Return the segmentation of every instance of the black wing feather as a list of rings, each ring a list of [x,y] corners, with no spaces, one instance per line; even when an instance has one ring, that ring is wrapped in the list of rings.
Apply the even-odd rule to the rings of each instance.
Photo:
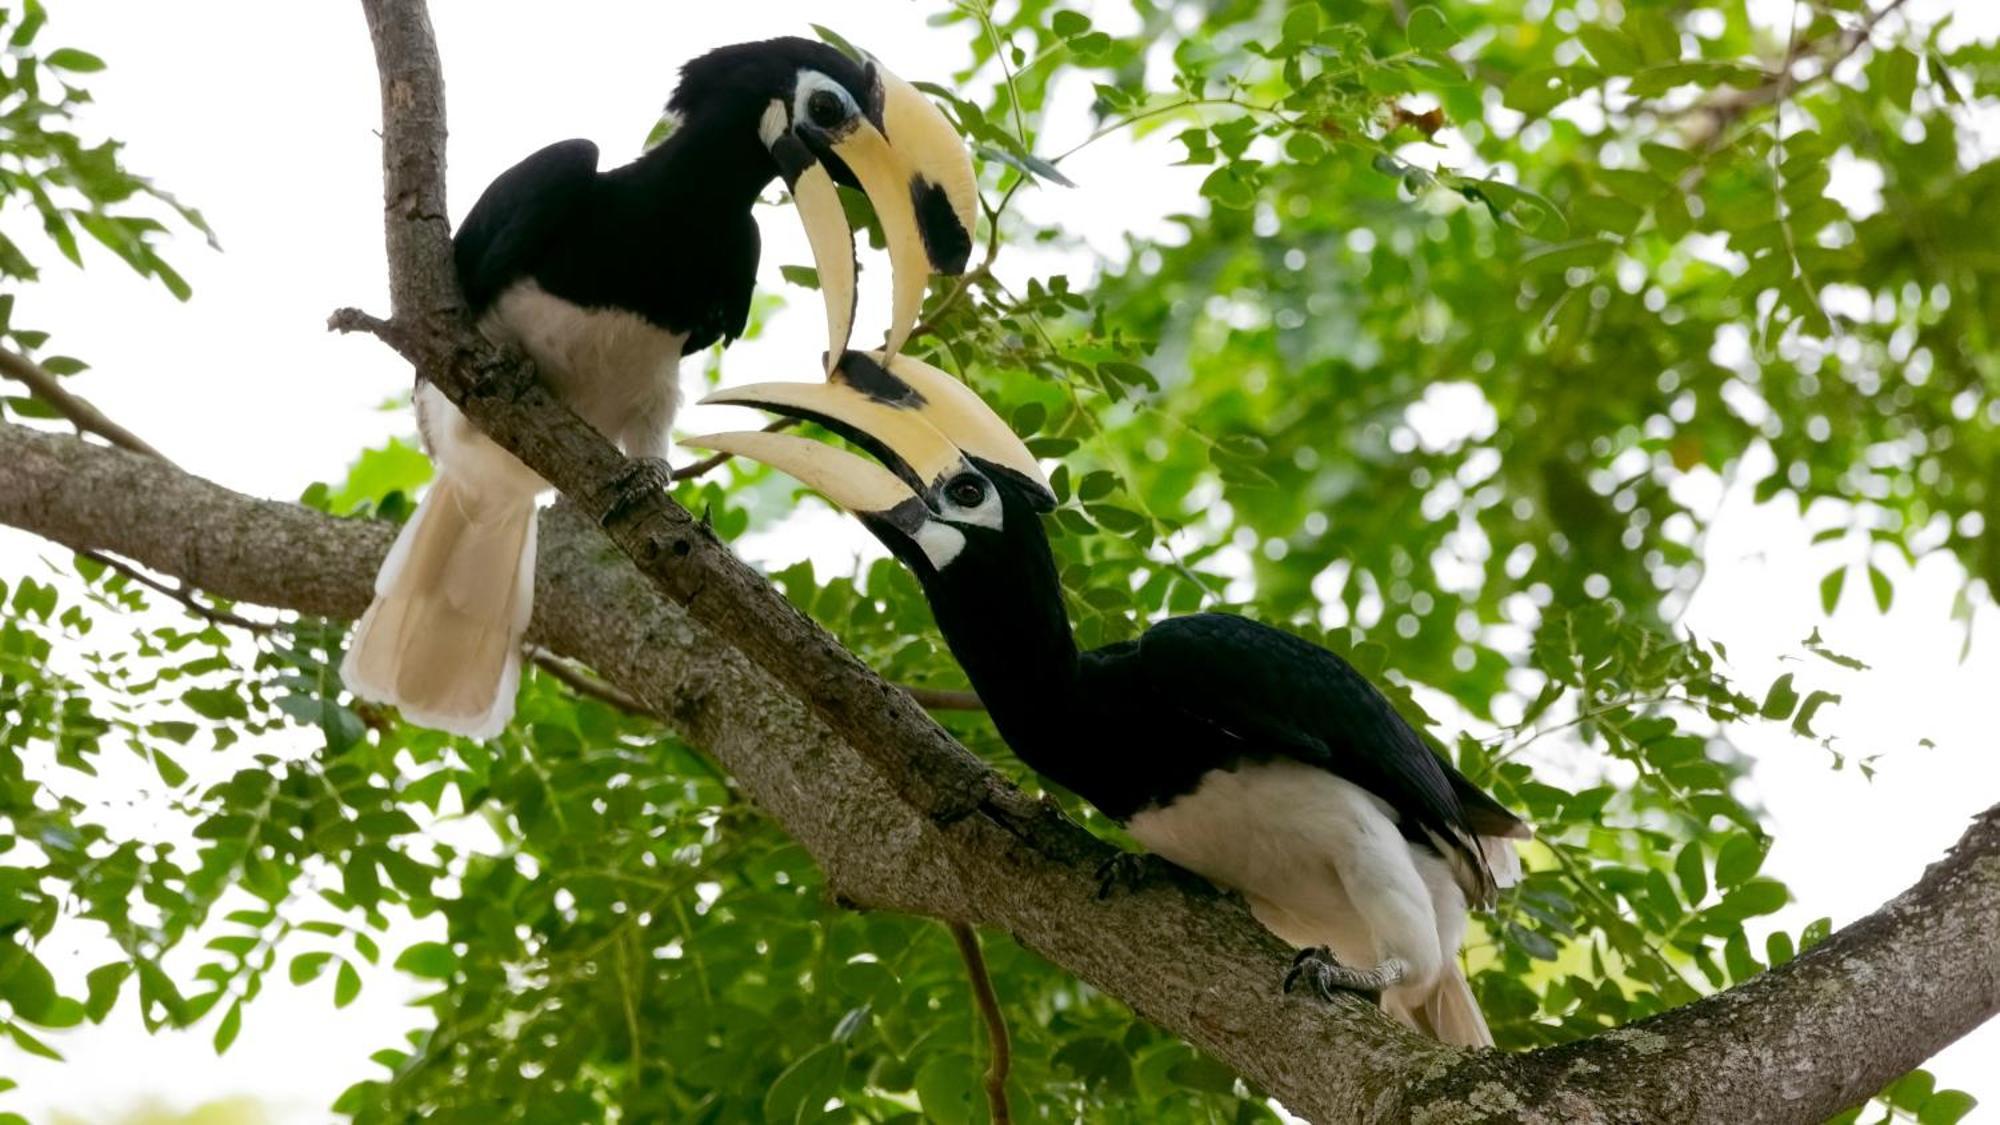
[[[454,257],[460,283],[473,314],[482,314],[511,283],[532,274],[554,235],[567,225],[588,196],[597,176],[598,150],[594,142],[578,139],[556,143],[539,150],[497,177],[480,197],[454,236]]]
[[[1209,768],[1224,766],[1228,756],[1288,757],[1322,768],[1363,787],[1395,809],[1413,840],[1431,832],[1464,850],[1479,871],[1486,865],[1463,840],[1470,835],[1507,835],[1521,823],[1435,754],[1374,685],[1335,653],[1267,625],[1231,615],[1201,614],[1163,621],[1104,662],[1103,671],[1136,688],[1142,684],[1156,705],[1173,713],[1189,732],[1204,729],[1224,735],[1230,750],[1219,753]]]

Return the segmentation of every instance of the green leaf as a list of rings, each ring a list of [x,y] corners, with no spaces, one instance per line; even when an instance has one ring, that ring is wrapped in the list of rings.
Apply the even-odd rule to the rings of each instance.
[[[295,985],[303,985],[317,978],[332,959],[333,954],[323,951],[312,951],[299,954],[292,959],[289,966],[289,979]]]
[[[1416,52],[1433,55],[1444,54],[1462,38],[1450,25],[1441,11],[1426,4],[1411,11],[1407,27],[1410,45]]]
[[[1070,39],[1089,31],[1091,27],[1091,20],[1082,13],[1068,10],[1056,11],[1051,18],[1051,29],[1059,38]]]
[[[1886,614],[1890,610],[1894,594],[1893,586],[1889,577],[1871,562],[1867,568],[1872,593],[1879,612]]]
[[[1316,3],[1304,3],[1292,7],[1286,14],[1283,20],[1281,34],[1283,41],[1288,44],[1310,44],[1318,37],[1320,26],[1320,12]]]
[[[1636,45],[1642,61],[1647,64],[1675,63],[1681,56],[1680,36],[1665,8],[1635,6],[1627,10],[1623,26]]]
[[[1799,701],[1799,696],[1793,686],[1794,674],[1785,673],[1772,682],[1761,707],[1761,713],[1766,719],[1781,720],[1789,718]]]
[[[1847,575],[1847,568],[1843,566],[1827,573],[1821,580],[1819,588],[1821,604],[1825,613],[1829,615],[1833,614],[1838,604]]]
[[[802,1056],[771,1082],[764,1099],[762,1121],[792,1123],[818,1119],[821,1108],[838,1091],[845,1067],[845,1048],[840,1042],[829,1042]]]
[[[1682,846],[1675,860],[1676,877],[1679,881],[1685,901],[1691,906],[1697,906],[1706,896],[1708,888],[1704,856],[1699,840],[1691,840]]]
[[[1238,170],[1238,165],[1233,163],[1215,169],[1203,182],[1200,189],[1202,195],[1215,201],[1218,205],[1234,209],[1250,208],[1255,202],[1256,192],[1254,187]]]
[[[864,61],[868,56],[862,51],[836,32],[820,24],[810,22],[809,26],[820,39],[840,51],[851,59],[858,62]]]
[[[34,954],[9,940],[0,952],[0,999],[6,999],[18,1016],[36,1022],[58,997],[53,976]]]
[[[86,977],[87,998],[86,1009],[92,1023],[102,1023],[116,1002],[123,982],[131,974],[131,964],[124,962],[116,962],[103,965],[90,971]]]
[[[7,1034],[18,1047],[30,1054],[55,1061],[63,1061],[63,1056],[53,1048],[31,1034],[17,1023],[9,1021],[3,1025]]]
[[[1587,23],[1578,28],[1577,36],[1596,61],[1608,74],[1625,75],[1635,72],[1643,63],[1638,43],[1623,31],[1594,24]]]
[[[1960,1090],[1950,1089],[1935,1092],[1917,1113],[1918,1125],[1953,1125],[1968,1116],[1979,1103],[1972,1095]]]
[[[1823,690],[1814,690],[1808,694],[1793,719],[1792,728],[1796,733],[1804,737],[1817,737],[1811,728],[1811,723],[1820,707],[1829,703],[1839,703],[1842,696]]]
[[[334,1003],[336,1008],[344,1008],[355,999],[361,988],[361,981],[359,975],[349,963],[342,961],[336,976]]]
[[[1737,920],[1774,913],[1783,908],[1789,900],[1789,894],[1784,885],[1775,881],[1761,878],[1746,881],[1727,893],[1720,904],[1713,909],[1722,916]]]
[[[106,64],[97,56],[75,48],[60,48],[49,53],[43,60],[46,65],[75,73],[91,73],[103,70]]]
[[[818,290],[820,286],[817,270],[813,267],[787,264],[780,266],[781,277],[789,283],[813,290]]]
[[[1740,832],[1726,840],[1719,851],[1714,870],[1715,883],[1718,887],[1731,888],[1738,886],[1754,876],[1761,867],[1769,847],[1768,839]]]
[[[458,963],[458,957],[449,946],[436,942],[422,942],[408,946],[394,963],[394,967],[416,976],[437,979],[448,979],[454,974]]]
[[[1884,93],[1891,103],[1907,112],[1911,109],[1918,76],[1918,60],[1916,55],[1905,47],[1895,46],[1879,54],[1879,71],[1882,77]]]
[[[230,1005],[217,1027],[213,1037],[213,1046],[218,1055],[224,1053],[235,1040],[241,1030],[242,1016],[242,1000],[239,998]]]

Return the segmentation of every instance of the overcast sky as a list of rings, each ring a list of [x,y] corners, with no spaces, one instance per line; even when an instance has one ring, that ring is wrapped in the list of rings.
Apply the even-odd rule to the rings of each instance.
[[[87,129],[128,142],[128,163],[208,214],[224,252],[181,238],[168,255],[196,289],[186,306],[97,253],[86,276],[45,252],[45,281],[20,291],[15,322],[53,330],[52,350],[85,356],[95,367],[73,385],[190,469],[252,494],[291,499],[310,481],[338,479],[357,449],[414,431],[408,412],[380,408],[408,388],[408,369],[373,340],[325,334],[326,313],[348,303],[384,312],[376,78],[356,5],[236,0],[193,6],[106,0],[56,0],[45,43],[75,45],[105,57]],[[1873,557],[1897,581],[1894,613],[1884,617],[1854,588],[1830,623],[1821,619],[1818,577],[1868,548],[1862,542],[1808,545],[1811,529],[1834,522],[1831,513],[1752,508],[1745,494],[1723,496],[1712,480],[1688,485],[1719,515],[1708,543],[1709,576],[1686,620],[1699,634],[1726,642],[1743,683],[1768,683],[1817,624],[1834,646],[1875,664],[1865,675],[1816,666],[1809,673],[1845,698],[1820,721],[1853,754],[1883,753],[1875,781],[1828,770],[1826,754],[1781,732],[1741,731],[1740,742],[1758,756],[1755,796],[1769,809],[1778,844],[1769,864],[1800,900],[1778,920],[1792,930],[1823,914],[1848,922],[1910,883],[2000,791],[1991,687],[2000,681],[2000,614],[1982,609],[1969,658],[1958,660],[1962,631],[1947,615],[1962,573],[1950,559],[1931,558],[1913,573],[1891,554]],[[962,35],[924,26],[935,6],[867,0],[753,0],[697,5],[570,0],[559,6],[515,0],[441,0],[433,4],[451,98],[451,205],[459,216],[493,175],[552,139],[592,137],[612,162],[635,154],[685,59],[711,46],[830,24],[908,78],[942,80],[963,58]],[[274,982],[248,1014],[242,1039],[221,1058],[208,1046],[209,1030],[148,1039],[128,1002],[107,1026],[52,1035],[68,1065],[8,1057],[3,1070],[23,1082],[0,1105],[40,1120],[57,1107],[96,1121],[152,1095],[178,1106],[249,1093],[281,1109],[284,1120],[318,1121],[340,1088],[380,1072],[365,1056],[422,1022],[405,981],[377,972],[354,1007],[336,1014],[321,983],[309,991]],[[1166,144],[1111,140],[1064,164],[1080,186],[1057,197],[1030,190],[1020,204],[1114,249],[1127,232],[1164,233],[1164,215],[1196,207],[1200,170],[1173,168]],[[764,210],[762,288],[793,300],[764,338],[731,348],[725,366],[731,380],[808,378],[824,332],[815,294],[784,287],[777,266],[811,260],[789,212]],[[837,563],[874,546],[850,522],[826,514],[738,546],[760,563],[806,556]],[[1989,1027],[1936,1062],[1940,1080],[2000,1100],[2000,1033]],[[1088,133],[1085,88],[1071,86],[1043,147],[1056,152]],[[50,550],[26,535],[0,529],[0,576],[32,571]],[[881,261],[870,261],[856,337],[871,338],[885,324]],[[1956,0],[1961,30],[1988,36],[2000,29],[2000,3]],[[106,956],[89,942],[50,958],[71,983]],[[732,423],[729,414],[686,411],[684,433]],[[1003,277],[1049,268],[1012,251],[1001,258]],[[1909,8],[1939,12],[1954,0],[1921,0]]]

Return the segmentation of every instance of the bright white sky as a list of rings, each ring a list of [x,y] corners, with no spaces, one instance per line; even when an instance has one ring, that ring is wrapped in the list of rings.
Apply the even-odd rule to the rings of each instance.
[[[408,369],[374,341],[326,334],[326,313],[348,303],[384,312],[376,77],[358,5],[219,0],[203,6],[60,0],[44,41],[79,46],[107,58],[87,128],[128,142],[129,163],[205,211],[226,252],[182,238],[169,255],[196,289],[186,306],[97,253],[87,277],[49,254],[45,281],[20,291],[15,322],[54,330],[53,351],[75,351],[96,367],[73,384],[190,469],[252,494],[290,499],[312,480],[337,479],[356,450],[414,430],[407,412],[378,409],[409,386]],[[1819,722],[1852,754],[1883,753],[1875,781],[1827,770],[1824,753],[1781,732],[1741,731],[1779,842],[1769,865],[1799,896],[1781,920],[1791,930],[1822,914],[1846,923],[1907,885],[1959,835],[1968,816],[2000,798],[1990,689],[2000,681],[2000,613],[1982,609],[1969,659],[1957,660],[1963,631],[1947,617],[1961,574],[1952,561],[1932,558],[1914,572],[1885,552],[1872,556],[1897,582],[1893,613],[1881,616],[1856,582],[1831,622],[1821,620],[1816,581],[1839,562],[1864,558],[1865,542],[1807,545],[1811,530],[1835,522],[1831,510],[1800,518],[1706,488],[1720,515],[1709,541],[1710,576],[1687,616],[1698,633],[1727,643],[1741,681],[1756,686],[1791,668],[1846,697]],[[684,60],[707,47],[829,24],[912,79],[943,79],[964,57],[960,34],[924,26],[935,6],[862,0],[748,0],[700,6],[569,0],[556,20],[549,5],[518,0],[438,0],[433,4],[451,98],[451,198],[456,218],[496,173],[543,143],[575,135],[596,139],[611,162],[634,155]],[[423,1020],[404,1005],[415,992],[393,973],[374,973],[356,1005],[336,1014],[322,981],[307,991],[275,980],[251,1011],[236,1047],[217,1058],[204,1028],[190,1035],[147,1038],[128,1002],[107,1026],[51,1035],[69,1064],[4,1056],[0,1070],[23,1081],[0,1105],[40,1121],[56,1108],[102,1120],[152,1097],[181,1108],[232,1094],[254,1094],[292,1121],[314,1121],[347,1083],[382,1072],[365,1058]],[[1165,215],[1195,207],[1201,171],[1171,167],[1167,145],[1112,139],[1064,165],[1081,186],[1057,196],[1027,191],[1021,204],[1111,249],[1126,232],[1161,233]],[[731,380],[803,378],[822,345],[817,295],[784,288],[776,267],[810,260],[797,225],[783,210],[764,213],[763,292],[783,292],[800,308],[727,355]],[[850,523],[825,515],[743,545],[745,554],[770,563],[808,555],[836,566],[871,545]],[[1999,1033],[1989,1027],[1936,1060],[1940,1081],[2000,1100]],[[1869,674],[1785,663],[1816,624],[1834,647],[1871,660]],[[1917,12],[1957,8],[1961,29],[2000,33],[2000,7],[1987,0],[1918,0]],[[1087,133],[1084,89],[1071,88],[1043,147],[1056,152]],[[0,529],[0,575],[31,571],[44,545]],[[880,287],[865,283],[857,339],[886,322]],[[104,958],[101,948],[50,958],[70,982]],[[734,424],[726,413],[693,409],[680,420],[686,433]],[[1001,257],[1003,276],[1049,267],[1013,251]]]

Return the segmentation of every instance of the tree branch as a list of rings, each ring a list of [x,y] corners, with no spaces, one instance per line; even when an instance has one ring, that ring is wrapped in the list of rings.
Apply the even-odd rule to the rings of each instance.
[[[1276,991],[1286,952],[1232,898],[1206,897],[1165,880],[1099,902],[1094,869],[1110,852],[1055,814],[1007,790],[959,821],[943,822],[888,794],[872,763],[768,675],[660,596],[571,505],[544,513],[532,642],[589,666],[715,758],[815,858],[839,893],[860,903],[993,926],[1215,1055],[1313,1121],[1389,1123],[1437,1114],[1454,1121],[1610,1122],[1644,1120],[1815,1121],[1863,1099],[2000,1009],[2000,806],[1981,815],[1950,855],[1905,894],[1793,961],[1739,987],[1629,1027],[1525,1055],[1467,1054],[1409,1035],[1357,1001],[1324,1006]],[[106,550],[229,600],[347,620],[364,610],[395,529],[385,521],[336,519],[303,507],[245,497],[149,458],[26,427],[0,423],[0,520],[78,550]]]
[[[965,964],[976,1007],[980,1011],[986,1028],[989,1047],[989,1066],[983,1080],[992,1125],[1011,1125],[1011,1114],[1007,1097],[1007,1086],[1011,1063],[1011,1044],[1008,1029],[987,969],[976,931],[966,923],[949,923],[948,927]]]
[[[165,460],[165,456],[138,436],[106,416],[87,400],[62,387],[57,377],[26,357],[6,349],[0,349],[0,372],[26,385],[33,396],[51,406],[81,431],[93,433],[124,449]]]

